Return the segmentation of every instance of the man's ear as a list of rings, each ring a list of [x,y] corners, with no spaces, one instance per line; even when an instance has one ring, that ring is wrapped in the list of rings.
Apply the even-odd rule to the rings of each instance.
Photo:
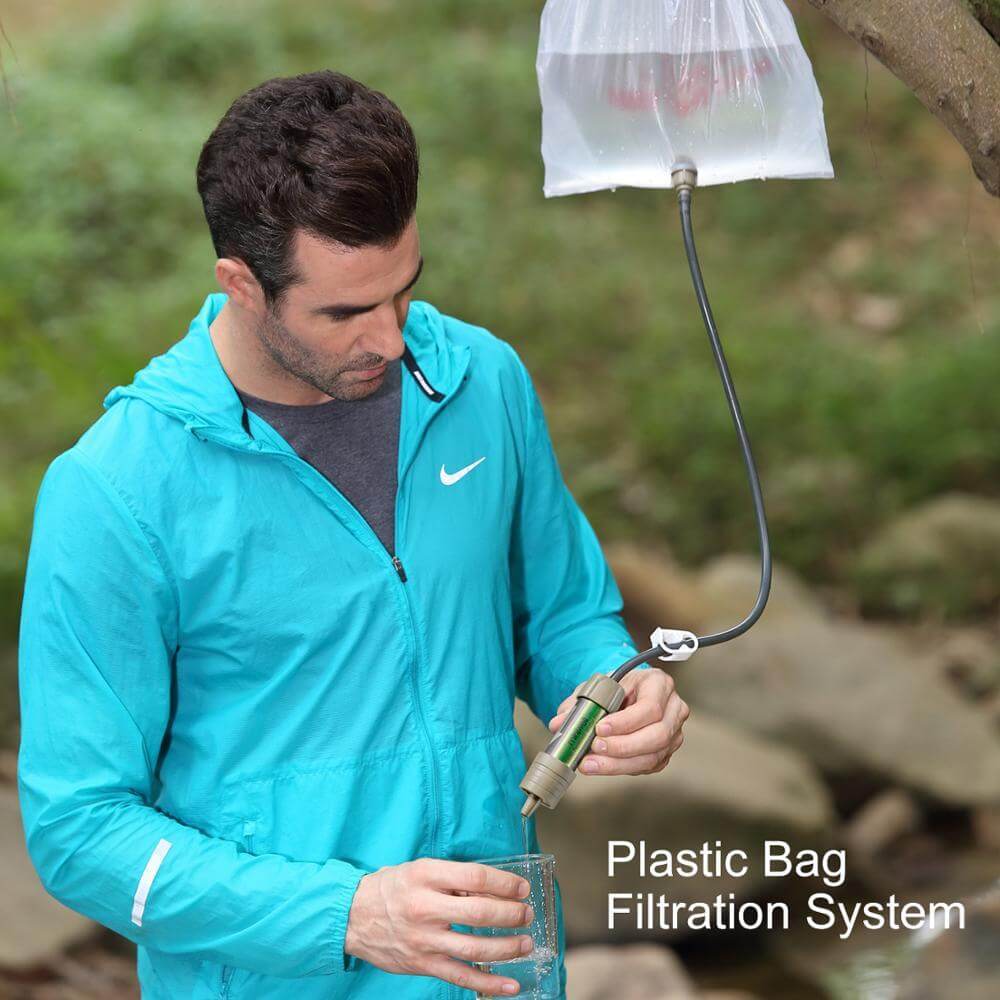
[[[238,258],[218,258],[215,267],[215,276],[221,289],[235,305],[253,313],[259,313],[264,310],[265,300],[263,290],[248,266]]]

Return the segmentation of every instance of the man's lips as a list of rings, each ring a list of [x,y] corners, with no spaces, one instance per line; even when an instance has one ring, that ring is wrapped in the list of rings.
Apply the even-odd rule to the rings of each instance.
[[[367,380],[380,376],[385,370],[386,364],[384,361],[381,365],[375,368],[362,370],[355,370],[357,375],[363,380]]]

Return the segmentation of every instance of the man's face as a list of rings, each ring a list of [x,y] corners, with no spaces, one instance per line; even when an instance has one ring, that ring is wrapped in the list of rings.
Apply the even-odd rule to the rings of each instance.
[[[279,303],[268,308],[256,332],[268,354],[286,371],[329,396],[344,400],[360,399],[374,392],[383,382],[386,363],[401,357],[404,347],[402,335],[414,287],[422,266],[417,225],[414,217],[393,249],[366,247],[355,249],[335,246],[301,230],[295,233],[292,250],[294,265],[302,280],[288,287]]]

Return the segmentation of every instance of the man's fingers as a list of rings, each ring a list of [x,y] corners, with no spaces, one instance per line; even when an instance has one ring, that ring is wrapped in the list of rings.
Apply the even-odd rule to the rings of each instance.
[[[672,677],[659,670],[642,671],[634,689],[635,701],[630,705],[626,699],[625,707],[609,715],[599,723],[596,731],[598,736],[620,735],[635,732],[660,720],[669,701],[674,692],[674,682]]]
[[[513,928],[528,927],[535,916],[532,907],[525,903],[479,895],[455,896],[440,894],[434,905],[440,919],[449,923],[462,924],[472,927],[492,927]]]
[[[455,985],[465,990],[474,991],[491,996],[512,996],[517,994],[520,988],[516,980],[481,972],[468,965],[441,956],[432,958],[426,964],[426,974]]]
[[[563,723],[576,702],[576,692],[580,686],[573,693],[561,702],[557,709],[557,712],[549,722],[547,727],[553,732],[559,729]]]
[[[670,755],[669,751],[624,758],[615,758],[589,754],[581,761],[581,770],[586,774],[613,775],[635,775],[652,773],[662,769],[669,759]]]
[[[634,704],[639,696],[638,689],[649,687],[650,681],[647,675],[655,675],[654,684],[658,686],[662,683],[661,676],[672,685],[672,680],[658,670],[643,670],[626,675],[622,683],[626,691],[626,695],[618,714]],[[564,700],[560,705],[555,716],[549,721],[548,728],[553,732],[559,729],[576,703],[576,693],[583,685],[579,685],[571,696]]]
[[[634,732],[616,736],[596,737],[592,745],[592,751],[596,754],[614,757],[627,757],[659,752],[670,747],[690,713],[689,706],[673,691],[660,719]]]
[[[664,712],[664,723],[671,729],[672,736],[681,733],[684,724],[690,716],[690,709],[687,703],[674,691],[671,695]]]
[[[660,752],[668,748],[675,735],[674,729],[663,720],[632,733],[619,736],[598,737],[594,740],[591,749],[597,755],[620,758],[633,757],[645,754]]]
[[[530,887],[527,881],[514,873],[507,872],[474,862],[458,862],[435,859],[427,859],[427,883],[434,887],[451,891],[463,890],[469,893],[480,893],[515,899],[524,898],[530,893]]]
[[[684,724],[690,716],[690,708],[688,704],[675,693],[668,705],[668,710],[676,708],[678,723],[678,728]]]
[[[598,724],[597,733],[599,737],[614,735],[622,735],[635,732],[657,722],[662,718],[663,710],[662,706],[656,701],[644,699],[639,699],[636,703],[607,716]]]
[[[596,731],[598,737],[623,735],[637,732],[657,723],[667,715],[671,701],[679,700],[676,695],[673,678],[659,669],[654,669],[626,675],[626,682],[633,676],[637,677],[627,694],[623,707],[616,712],[607,716],[599,723]],[[576,700],[575,696],[565,700],[549,724],[549,730],[556,731],[562,725]],[[683,707],[683,713],[678,706],[678,724],[682,724],[688,713],[687,706],[680,702]]]
[[[445,930],[435,934],[427,940],[430,950],[467,962],[508,962],[530,953],[534,945],[531,936],[523,934],[490,936],[461,933],[451,930]]]

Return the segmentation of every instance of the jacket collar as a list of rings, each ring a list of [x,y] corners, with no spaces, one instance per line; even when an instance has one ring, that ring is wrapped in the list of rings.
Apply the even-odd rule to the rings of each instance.
[[[246,441],[249,437],[243,423],[243,404],[222,366],[209,333],[209,327],[228,299],[224,294],[214,293],[207,296],[200,310],[191,322],[186,336],[136,374],[131,384],[115,387],[104,399],[104,408],[109,409],[124,398],[138,398],[162,412],[182,421],[186,429],[193,432],[210,431],[210,436]],[[403,334],[405,344],[404,365],[418,387],[426,405],[437,406],[457,388],[468,362],[470,347],[456,344],[448,335],[443,315],[429,303],[417,300],[411,302]]]

